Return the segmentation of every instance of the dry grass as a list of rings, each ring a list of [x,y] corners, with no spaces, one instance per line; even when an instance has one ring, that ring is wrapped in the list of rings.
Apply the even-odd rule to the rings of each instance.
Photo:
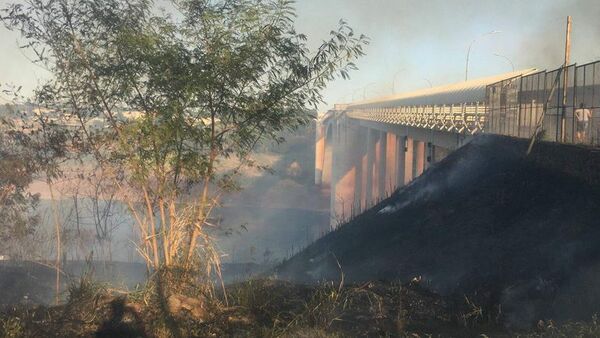
[[[538,324],[537,331],[530,333],[517,335],[518,337],[529,338],[537,337],[560,338],[587,338],[600,337],[600,321],[598,315],[594,315],[590,321],[571,321],[558,325],[551,320],[543,321],[541,320]]]
[[[160,294],[158,282],[149,282],[147,287],[124,295],[92,281],[83,279],[70,287],[65,305],[49,308],[40,307],[35,309],[15,308],[0,315],[0,337],[201,337],[345,337],[364,336],[385,337],[466,336],[577,337],[600,337],[600,324],[596,316],[589,322],[569,322],[559,326],[551,321],[544,322],[530,332],[509,332],[499,327],[492,328],[481,308],[469,299],[448,300],[421,289],[418,285],[391,283],[369,283],[345,286],[338,283],[323,283],[313,286],[294,285],[286,282],[269,280],[251,280],[229,287],[229,306],[225,304],[222,292],[216,292],[211,296],[197,290],[193,299],[201,299],[202,312],[200,317],[184,305],[174,312]]]

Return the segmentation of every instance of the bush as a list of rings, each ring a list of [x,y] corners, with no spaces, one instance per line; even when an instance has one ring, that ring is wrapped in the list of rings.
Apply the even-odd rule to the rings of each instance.
[[[5,338],[22,337],[24,334],[24,330],[20,318],[16,317],[10,317],[5,319],[0,319],[0,337]]]

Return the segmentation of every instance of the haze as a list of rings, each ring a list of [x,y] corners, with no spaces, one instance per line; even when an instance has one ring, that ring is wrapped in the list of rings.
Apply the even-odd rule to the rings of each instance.
[[[595,0],[476,1],[472,0],[447,1],[443,0],[418,1],[404,0],[299,0],[296,4],[298,17],[297,28],[308,35],[311,47],[315,47],[337,23],[341,19],[346,20],[356,31],[371,37],[371,43],[367,50],[367,55],[358,62],[359,72],[353,72],[349,81],[338,80],[332,83],[324,93],[325,101],[319,108],[322,112],[336,103],[360,100],[364,96],[373,97],[412,90],[464,80],[466,51],[472,40],[477,39],[472,49],[469,70],[470,78],[509,72],[514,64],[515,69],[534,68],[554,68],[562,64],[566,15],[572,15],[573,20],[571,61],[581,64],[600,58],[600,46],[592,44],[600,30],[600,9]],[[3,47],[0,57],[0,84],[22,85],[24,94],[29,94],[38,83],[48,76],[46,71],[32,64],[18,48],[18,34],[0,27],[0,43]],[[480,37],[489,31],[499,31],[501,33]],[[0,0],[0,5],[8,4],[8,0]]]

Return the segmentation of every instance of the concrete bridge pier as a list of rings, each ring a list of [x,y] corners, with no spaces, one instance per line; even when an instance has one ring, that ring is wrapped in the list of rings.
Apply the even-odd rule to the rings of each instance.
[[[336,105],[320,117],[316,128],[315,183],[322,186],[324,194],[330,188],[332,224],[345,220],[372,206],[378,201],[388,196],[397,188],[407,184],[450,153],[468,142],[478,133],[489,132],[519,137],[523,128],[531,134],[531,123],[538,120],[532,117],[530,123],[515,116],[514,110],[502,103],[504,96],[512,94],[525,77],[538,82],[546,78],[547,73],[540,74],[534,68],[509,73],[396,95]],[[525,104],[540,105],[534,101]]]
[[[315,136],[316,136],[315,141],[315,184],[320,186],[323,182],[323,174],[325,154],[325,144],[326,130],[326,126],[317,123],[316,127]]]
[[[413,138],[405,135],[405,165],[404,169],[405,173],[404,180],[404,185],[408,184],[409,182],[413,180],[414,176],[413,164],[414,160],[414,145]]]
[[[331,179],[329,187],[330,189],[330,224],[333,225],[336,223],[336,205],[337,207],[336,195],[338,192],[338,173],[337,175],[339,164],[338,153],[340,152],[338,139],[337,135],[338,131],[337,125],[338,121],[334,121],[329,127],[331,131],[332,135],[330,141],[332,150],[333,148],[336,151],[331,151]]]
[[[443,132],[426,133],[419,130],[403,127],[381,128],[374,124],[365,125],[359,121],[342,116],[317,126],[316,132],[315,169],[315,183],[325,188],[330,187],[330,226],[335,226],[366,210],[393,193],[396,189],[405,185],[422,174],[428,168],[465,142],[465,138],[453,137]]]
[[[367,127],[366,153],[365,184],[365,203],[363,209],[368,208],[373,202],[373,189],[374,167],[378,133],[377,131]]]
[[[363,210],[363,199],[369,198],[369,186],[373,186],[368,179],[364,185],[362,179],[370,177],[369,172],[369,164],[372,169],[375,162],[374,156],[375,152],[368,146],[375,146],[374,142],[365,142],[365,138],[369,139],[370,135],[376,140],[375,136],[365,129],[351,123],[346,119],[340,119],[331,125],[333,135],[332,140],[333,146],[331,166],[332,175],[330,189],[331,226],[334,226]]]
[[[385,196],[386,184],[386,166],[387,144],[387,136],[386,132],[379,132],[378,139],[378,144],[376,154],[376,170],[374,179],[377,183],[377,187],[374,200],[374,204],[380,201]]]
[[[396,134],[396,158],[395,156],[396,164],[396,184],[395,184],[397,188],[401,187],[405,185],[406,169],[405,171],[406,163],[406,147],[407,137]]]
[[[383,199],[387,197],[394,191],[397,184],[396,178],[397,174],[396,173],[397,169],[396,167],[397,163],[396,156],[396,135],[393,133],[386,132],[386,149],[387,151],[385,157],[386,157],[385,176],[385,193]]]
[[[364,172],[363,168],[365,164],[366,158],[366,154],[364,150],[364,144],[360,145],[356,148],[358,152],[355,156],[354,161],[355,174],[354,177],[353,206],[353,214],[358,214],[362,210],[363,200],[363,180]],[[364,139],[364,131],[359,129],[356,133],[359,136],[358,139]]]
[[[431,142],[427,142],[426,144],[426,148],[425,169],[426,170],[433,164],[435,163],[434,160],[435,147]]]
[[[413,177],[417,177],[419,176],[424,172],[425,168],[425,143],[424,141],[416,140],[418,141],[414,141],[414,173]]]

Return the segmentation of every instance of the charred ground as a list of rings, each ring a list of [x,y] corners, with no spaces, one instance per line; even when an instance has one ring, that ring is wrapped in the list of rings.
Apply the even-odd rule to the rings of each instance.
[[[318,241],[277,268],[276,275],[280,278],[306,283],[339,279],[340,267],[348,281],[393,280],[408,281],[420,277],[422,286],[444,296],[460,297],[465,295],[491,313],[495,313],[507,327],[530,327],[541,319],[589,319],[592,314],[600,311],[600,248],[597,244],[600,239],[600,192],[599,187],[600,151],[581,147],[543,143],[536,146],[531,156],[525,157],[526,141],[493,136],[482,136],[450,155],[408,186]]]
[[[66,303],[55,307],[35,306],[11,301],[12,305],[5,306],[0,317],[0,336],[92,337],[231,336],[339,337],[356,336],[438,336],[443,337],[502,336],[598,336],[600,327],[594,313],[599,312],[600,288],[596,285],[600,272],[600,249],[595,245],[599,239],[600,193],[600,154],[590,149],[571,146],[539,144],[531,156],[523,157],[527,143],[511,139],[486,136],[477,139],[428,170],[423,176],[366,212],[316,242],[278,267],[276,276],[290,281],[252,280],[228,286],[226,298],[222,292],[207,298],[201,296],[188,304],[185,297],[176,300],[158,299],[152,283],[125,294],[105,284],[82,280],[73,282],[66,293]]]

